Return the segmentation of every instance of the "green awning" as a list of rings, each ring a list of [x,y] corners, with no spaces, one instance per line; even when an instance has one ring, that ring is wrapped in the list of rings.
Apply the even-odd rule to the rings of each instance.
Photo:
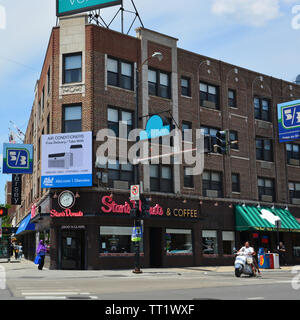
[[[294,216],[287,210],[279,208],[271,208],[263,207],[259,208],[255,206],[237,205],[235,208],[236,230],[239,231],[277,231],[276,224],[275,220],[279,218],[281,221],[281,226],[278,231],[287,232],[300,232],[300,225]]]

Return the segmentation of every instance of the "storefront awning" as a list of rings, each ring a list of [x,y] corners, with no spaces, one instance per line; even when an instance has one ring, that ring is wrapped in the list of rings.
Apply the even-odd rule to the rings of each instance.
[[[259,231],[277,231],[276,220],[280,219],[281,223],[281,228],[280,226],[279,231],[290,232],[300,232],[300,224],[296,219],[288,210],[277,208],[272,208],[263,207],[259,208],[255,206],[247,206],[237,205],[235,208],[236,230],[239,231],[250,231],[254,230]]]
[[[26,231],[31,231],[35,230],[35,225],[31,223],[30,222],[31,218],[31,214],[30,214],[26,216],[21,223],[16,233],[16,235],[18,235],[23,232]]]

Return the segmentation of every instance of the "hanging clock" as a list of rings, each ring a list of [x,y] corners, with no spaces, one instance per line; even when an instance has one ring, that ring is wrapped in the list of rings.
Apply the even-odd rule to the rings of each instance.
[[[64,209],[68,209],[72,207],[75,203],[75,195],[70,191],[63,191],[59,196],[58,201],[59,205]]]

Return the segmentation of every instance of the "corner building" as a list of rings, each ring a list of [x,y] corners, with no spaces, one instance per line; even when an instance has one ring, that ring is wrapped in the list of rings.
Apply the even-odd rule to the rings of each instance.
[[[183,129],[201,129],[214,138],[218,130],[229,129],[232,140],[238,140],[238,144],[226,155],[211,153],[205,155],[205,168],[202,175],[188,177],[185,165],[139,165],[139,174],[144,193],[152,199],[151,217],[143,221],[144,234],[141,246],[141,267],[168,267],[214,265],[229,265],[233,264],[232,249],[240,246],[246,240],[252,240],[256,248],[263,247],[267,250],[275,251],[278,235],[287,247],[287,259],[289,263],[299,263],[300,234],[297,219],[300,219],[300,152],[298,142],[285,144],[278,142],[277,116],[276,107],[278,103],[300,99],[300,89],[298,85],[258,73],[178,48],[178,39],[143,28],[136,29],[136,38],[88,23],[86,14],[60,18],[59,25],[52,30],[40,78],[37,82],[32,110],[27,129],[25,142],[34,144],[34,174],[23,176],[23,204],[17,210],[17,220],[19,224],[30,214],[30,223],[35,225],[35,231],[24,230],[18,235],[27,245],[27,257],[33,260],[36,243],[42,238],[49,242],[50,250],[45,263],[52,269],[99,269],[134,268],[134,251],[131,239],[133,220],[128,213],[130,186],[133,182],[133,166],[118,164],[102,167],[97,160],[97,149],[101,143],[95,140],[99,129],[110,128],[119,136],[118,128],[120,120],[130,130],[134,126],[136,99],[136,69],[145,61],[139,73],[139,128],[145,128],[149,114],[160,114]],[[58,204],[58,195],[66,189],[41,189],[41,139],[42,135],[81,131],[93,131],[93,187],[65,188],[77,195],[72,212],[82,212],[84,216],[62,217],[50,217],[50,210],[62,211]],[[258,205],[269,209],[276,214],[286,215],[287,221],[277,233],[275,228],[266,223],[258,222],[255,215],[260,215]],[[163,60],[147,59],[155,52],[162,52]]]

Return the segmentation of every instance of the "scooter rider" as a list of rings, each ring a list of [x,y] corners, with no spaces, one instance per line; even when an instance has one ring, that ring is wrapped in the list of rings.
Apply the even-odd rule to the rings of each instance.
[[[238,253],[242,252],[248,256],[251,257],[255,256],[255,252],[253,248],[252,246],[251,248],[249,241],[246,241],[244,245],[238,252]],[[256,273],[256,269],[253,263],[252,262],[251,267],[255,276]]]

